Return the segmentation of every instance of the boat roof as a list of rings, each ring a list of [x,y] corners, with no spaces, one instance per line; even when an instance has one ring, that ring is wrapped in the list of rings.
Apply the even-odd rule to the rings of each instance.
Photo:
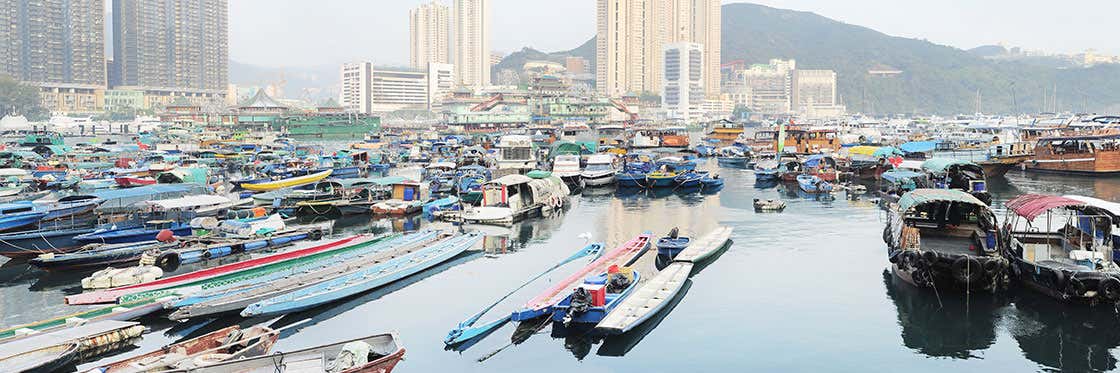
[[[595,154],[588,157],[588,163],[613,163],[613,156],[608,154]]]
[[[988,206],[971,194],[959,190],[951,189],[917,189],[903,195],[898,202],[900,212],[905,212],[919,205],[934,202],[957,202],[986,207]]]
[[[892,182],[897,182],[901,180],[909,179],[918,178],[923,176],[923,174],[908,170],[893,169],[885,172],[881,174],[881,177],[886,180]]]
[[[964,160],[949,158],[933,158],[923,162],[920,168],[935,172],[943,172],[948,168],[952,166],[973,166],[979,168],[980,166],[973,162]]]
[[[93,192],[88,194],[105,200],[154,195],[162,193],[189,192],[195,191],[202,192],[207,189],[201,184],[189,183],[182,183],[180,184],[157,184],[132,188],[120,189],[113,189]]]
[[[1024,194],[1006,202],[1004,205],[1016,214],[1029,220],[1033,220],[1044,213],[1050,210],[1060,208],[1069,208],[1077,210],[1094,209],[1112,214],[1108,209],[1090,204],[1081,200],[1067,197],[1037,194]]]
[[[922,153],[932,151],[935,149],[938,142],[936,141],[915,141],[901,144],[898,146],[903,152],[910,153]]]
[[[1120,217],[1120,203],[1117,203],[1096,198],[1087,196],[1073,195],[1067,195],[1063,197],[1080,201],[1088,205],[1097,207],[1107,211],[1116,216]]]
[[[877,146],[854,146],[848,149],[849,154],[858,154],[872,156],[879,156],[902,155],[902,152],[896,148],[888,146],[879,147]]]
[[[193,195],[170,199],[147,201],[147,204],[161,207],[167,209],[209,205],[213,205],[225,203],[229,203],[231,200],[226,197],[215,195],[202,194],[204,195]]]
[[[513,185],[525,183],[534,180],[528,176],[519,174],[511,174],[493,180],[488,183],[491,183],[505,185]]]

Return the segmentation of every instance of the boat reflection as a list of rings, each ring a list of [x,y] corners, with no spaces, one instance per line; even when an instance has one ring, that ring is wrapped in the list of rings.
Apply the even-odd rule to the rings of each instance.
[[[1006,306],[1007,301],[1001,296],[978,292],[966,297],[959,293],[938,294],[911,286],[885,270],[883,276],[887,294],[896,306],[903,345],[929,357],[945,357],[957,359],[971,359],[981,357],[975,353],[990,348],[996,340],[996,326],[1000,318],[1000,309]]]
[[[1024,357],[1040,365],[1064,371],[1088,372],[1093,371],[1110,371],[1117,369],[1117,360],[1111,351],[1120,345],[1120,316],[1113,307],[1091,307],[1083,305],[1070,305],[1054,302],[1053,299],[1024,291],[1018,298],[1013,308],[1015,312],[1008,328],[1012,336],[1018,343]]]

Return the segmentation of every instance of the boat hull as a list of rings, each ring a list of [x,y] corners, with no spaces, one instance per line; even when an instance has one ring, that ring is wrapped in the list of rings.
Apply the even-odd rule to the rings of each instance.
[[[613,170],[608,172],[600,173],[585,172],[580,175],[584,184],[589,187],[597,187],[606,186],[615,183],[615,176],[616,174]]]
[[[23,258],[30,257],[45,253],[64,253],[77,249],[83,243],[73,238],[75,236],[92,232],[96,228],[90,227],[89,228],[40,230],[4,234],[0,235],[0,255],[12,258]]]

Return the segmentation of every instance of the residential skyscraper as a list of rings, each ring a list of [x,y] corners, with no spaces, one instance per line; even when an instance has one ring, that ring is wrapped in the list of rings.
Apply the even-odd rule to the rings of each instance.
[[[203,0],[181,1],[157,0],[113,0],[114,65],[117,70],[115,86],[144,90],[147,96],[158,101],[171,101],[175,96],[201,100],[219,98],[226,93],[228,74],[228,0]]]
[[[358,63],[345,63],[341,68],[340,79],[341,85],[338,102],[341,107],[347,111],[367,114],[372,111],[372,102],[369,97],[371,73],[373,68],[371,62],[360,62]]]
[[[0,73],[41,88],[45,108],[54,111],[88,111],[97,110],[97,96],[105,89],[107,78],[105,60],[104,35],[104,0],[0,0]]]
[[[661,91],[662,107],[667,113],[670,118],[680,119],[688,121],[700,116],[705,99],[706,67],[703,59],[705,54],[702,45],[698,43],[670,43],[664,45],[663,54],[663,87]]]
[[[455,0],[453,14],[453,43],[455,75],[460,86],[479,88],[491,84],[490,61],[491,56],[490,43],[490,31],[491,23],[490,0]]]
[[[846,110],[844,106],[838,105],[837,90],[837,74],[831,70],[797,70],[793,72],[792,87],[792,105],[791,110],[810,118],[833,117],[843,115]]]
[[[704,51],[706,95],[710,98],[719,97],[719,85],[721,18],[719,0],[598,0],[597,15],[597,40],[596,73],[598,90],[605,95],[618,96],[628,93],[658,93],[662,87],[663,59],[662,52],[665,44],[687,42],[701,44]]]
[[[409,11],[410,29],[410,63],[413,68],[426,68],[429,63],[446,64],[451,62],[449,56],[450,31],[449,12],[448,7],[434,0],[430,3],[423,4]]]
[[[768,64],[757,64],[742,72],[743,85],[748,93],[747,105],[752,113],[771,115],[783,115],[791,113],[791,100],[793,93],[792,75],[796,67],[796,60],[786,60],[774,59]]]

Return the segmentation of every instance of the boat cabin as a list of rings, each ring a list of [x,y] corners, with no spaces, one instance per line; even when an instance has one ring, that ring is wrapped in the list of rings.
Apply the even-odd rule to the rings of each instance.
[[[405,201],[426,201],[430,198],[427,184],[409,180],[405,180],[392,184],[391,198],[396,200]]]

